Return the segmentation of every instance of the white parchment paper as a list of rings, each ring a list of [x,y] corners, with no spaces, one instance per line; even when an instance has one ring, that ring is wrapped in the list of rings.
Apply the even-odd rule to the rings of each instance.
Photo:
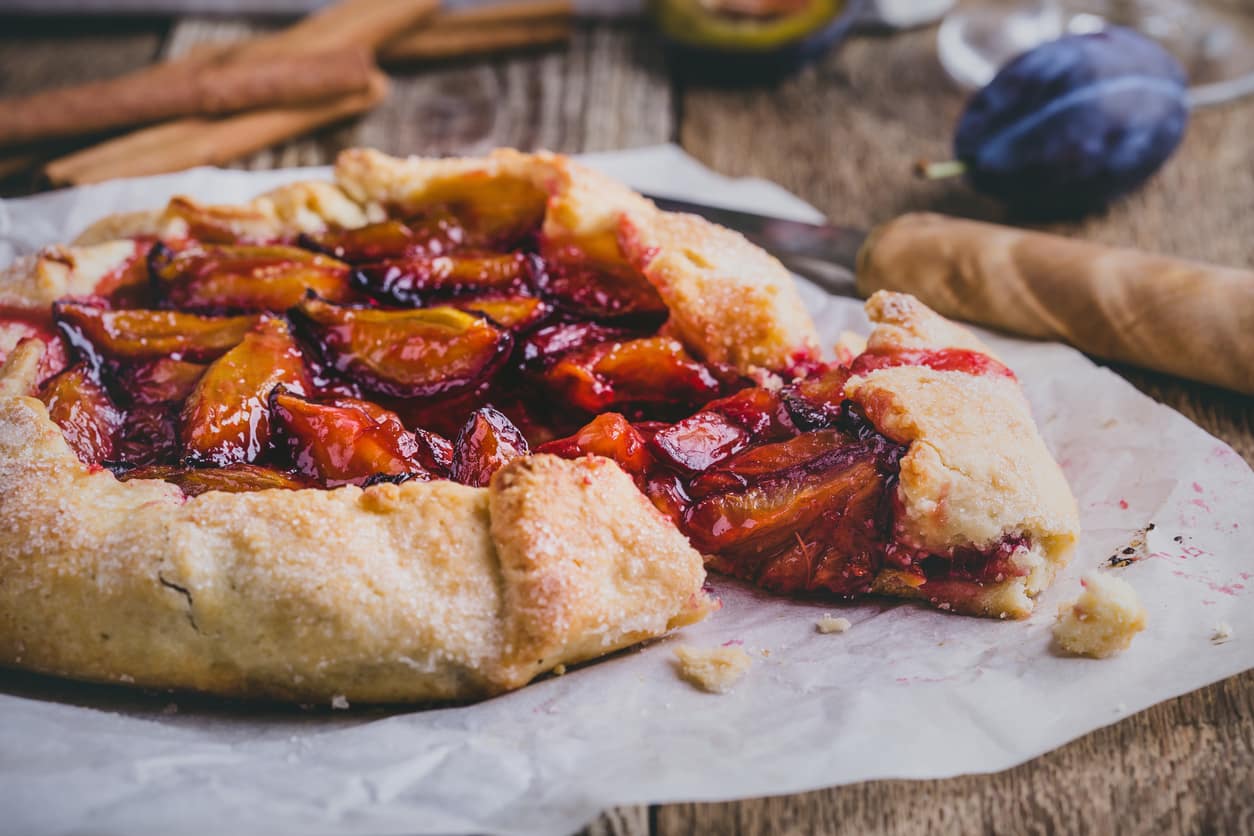
[[[1229,447],[1069,348],[995,338],[994,347],[1021,377],[1046,440],[1064,468],[1082,507],[1084,537],[1073,563],[1026,622],[981,621],[884,601],[824,605],[771,598],[715,577],[725,607],[705,622],[669,638],[477,705],[407,712],[280,709],[79,685],[18,673],[0,674],[0,831],[28,834],[229,832],[239,834],[558,833],[575,829],[607,805],[779,794],[875,778],[930,778],[1006,769],[1150,705],[1254,667],[1254,473]],[[175,191],[214,201],[237,201],[283,181],[323,170],[256,173],[203,170],[0,202],[0,262],[43,243],[66,240],[104,212],[160,206]],[[1136,541],[1152,522],[1135,564],[1115,571],[1135,586],[1149,612],[1149,627],[1124,655],[1104,661],[1066,658],[1051,650],[1049,630],[1058,602],[1078,592],[1078,577]],[[590,163],[642,189],[805,219],[815,211],[771,183],[720,178],[670,146],[587,157]],[[701,694],[674,676],[671,647],[680,642],[709,646],[741,642],[756,660],[747,678],[728,696]],[[805,296],[827,341],[847,327],[866,329],[859,304],[806,287]],[[849,618],[854,627],[843,635],[818,635],[814,622],[829,611]],[[1216,625],[1231,625],[1230,641],[1211,643]]]

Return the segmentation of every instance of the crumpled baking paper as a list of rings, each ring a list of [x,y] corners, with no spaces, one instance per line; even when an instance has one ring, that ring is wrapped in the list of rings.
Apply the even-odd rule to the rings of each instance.
[[[1084,537],[1072,564],[1024,622],[973,619],[885,601],[814,603],[773,598],[715,576],[725,607],[706,621],[668,638],[476,705],[428,710],[300,710],[75,684],[14,672],[0,676],[0,829],[22,834],[229,832],[239,834],[551,833],[574,830],[611,804],[757,797],[880,778],[933,778],[1006,769],[1163,700],[1254,667],[1254,473],[1232,449],[1068,347],[992,337],[993,346],[1021,377],[1046,440],[1063,467],[1080,502]],[[0,262],[46,242],[64,241],[105,212],[160,206],[175,191],[214,201],[237,201],[287,180],[326,173],[321,170],[258,173],[206,170],[108,184],[0,203]],[[1051,647],[1050,627],[1059,603],[1079,592],[1078,578],[1129,548],[1137,562],[1109,569],[1135,586],[1149,613],[1149,627],[1124,655],[1103,661],[1064,657]],[[644,190],[810,220],[815,210],[768,182],[720,178],[672,146],[587,156],[588,162]],[[699,693],[674,674],[672,648],[680,643],[708,646],[739,643],[755,660],[747,677],[727,696]],[[867,328],[858,303],[803,286],[805,297],[829,344],[845,328]],[[845,634],[820,635],[814,625],[828,612],[853,622]],[[1230,626],[1229,641],[1211,641],[1219,624]]]

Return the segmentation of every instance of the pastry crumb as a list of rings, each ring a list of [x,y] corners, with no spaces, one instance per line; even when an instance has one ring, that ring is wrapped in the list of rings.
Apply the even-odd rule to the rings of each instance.
[[[1128,649],[1135,635],[1145,628],[1146,612],[1131,585],[1121,578],[1094,572],[1085,576],[1081,582],[1084,588],[1078,599],[1061,605],[1053,633],[1060,646],[1071,653],[1096,658],[1104,658]]]
[[[705,649],[684,645],[674,648],[680,676],[694,686],[711,693],[727,693],[745,674],[751,665],[751,658],[739,645]]]
[[[556,676],[563,676],[567,671],[565,664],[560,663],[552,669],[552,673]]]
[[[347,710],[350,706],[348,699],[343,695],[336,694],[332,696],[330,704],[333,710]]]
[[[852,625],[850,621],[843,617],[835,617],[831,615],[824,615],[817,623],[818,632],[824,634],[843,633],[849,630]]]
[[[1226,622],[1220,622],[1214,628],[1211,638],[1212,644],[1222,644],[1228,641],[1232,638],[1233,633],[1231,625]]]

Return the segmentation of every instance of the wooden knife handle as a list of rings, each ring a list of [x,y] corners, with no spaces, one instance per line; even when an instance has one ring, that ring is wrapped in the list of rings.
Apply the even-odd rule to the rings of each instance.
[[[1254,394],[1254,271],[1240,270],[1085,242],[1043,233],[925,213],[904,215],[874,230],[858,255],[857,288],[863,297],[882,289],[911,293],[941,314],[1032,338],[1060,340],[1096,356],[1221,386],[1241,393]]]

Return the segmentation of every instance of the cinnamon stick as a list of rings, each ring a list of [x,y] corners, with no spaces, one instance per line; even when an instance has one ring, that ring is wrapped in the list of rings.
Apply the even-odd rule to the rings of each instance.
[[[518,2],[480,6],[459,10],[443,11],[432,17],[428,23],[396,37],[384,44],[379,51],[379,60],[394,63],[467,57],[506,50],[547,46],[569,39],[574,12],[572,0],[523,0]]]
[[[532,23],[540,21],[569,21],[575,15],[572,0],[523,0],[517,2],[479,6],[465,9],[444,11],[434,16],[429,25],[433,27],[454,26],[494,26],[516,23]]]
[[[439,8],[439,0],[342,0],[300,20],[291,26],[273,34],[241,42],[230,53],[231,60],[251,60],[264,56],[300,54],[357,45],[373,51],[386,41],[435,14]]]
[[[56,160],[45,166],[44,174],[57,184],[89,183],[119,177],[165,172],[200,164],[221,163],[372,108],[386,95],[386,78],[372,74],[370,87],[363,93],[350,94],[325,103],[248,112],[223,119],[183,118],[128,134]],[[388,39],[436,13],[440,0],[342,0],[279,32],[234,44],[208,47],[167,63],[192,63],[199,66],[226,62],[246,67],[259,60],[353,47],[373,50]],[[143,73],[157,72],[157,68],[150,68]]]
[[[172,62],[123,77],[0,100],[0,145],[87,134],[188,115],[212,116],[261,107],[310,103],[367,89],[373,64],[369,53],[361,47],[350,47],[320,54],[275,57],[246,63],[204,64],[197,62]]]
[[[55,185],[81,185],[115,178],[171,172],[200,165],[221,165],[288,139],[369,110],[385,98],[388,86],[386,76],[376,71],[372,73],[367,90],[320,103],[256,110],[216,119],[200,118],[182,119],[132,133],[56,160],[45,167],[45,174]]]
[[[468,57],[510,50],[545,47],[564,42],[572,35],[570,22],[557,20],[482,26],[433,26],[408,33],[386,44],[380,52],[380,59],[387,63],[429,61]]]
[[[386,42],[388,51],[402,60],[438,58],[554,43],[569,37],[572,9],[569,0],[537,0],[436,15],[428,35],[421,30],[399,38],[396,34],[435,14],[438,0],[344,0],[277,34],[203,52],[185,60],[202,67],[222,63],[247,66],[261,59],[353,46],[377,49]],[[369,92],[346,95],[321,104],[263,109],[218,119],[184,118],[135,132],[48,163],[44,173],[57,184],[85,184],[112,178],[166,172],[203,164],[221,164],[370,108],[386,95],[386,78],[374,75]]]

